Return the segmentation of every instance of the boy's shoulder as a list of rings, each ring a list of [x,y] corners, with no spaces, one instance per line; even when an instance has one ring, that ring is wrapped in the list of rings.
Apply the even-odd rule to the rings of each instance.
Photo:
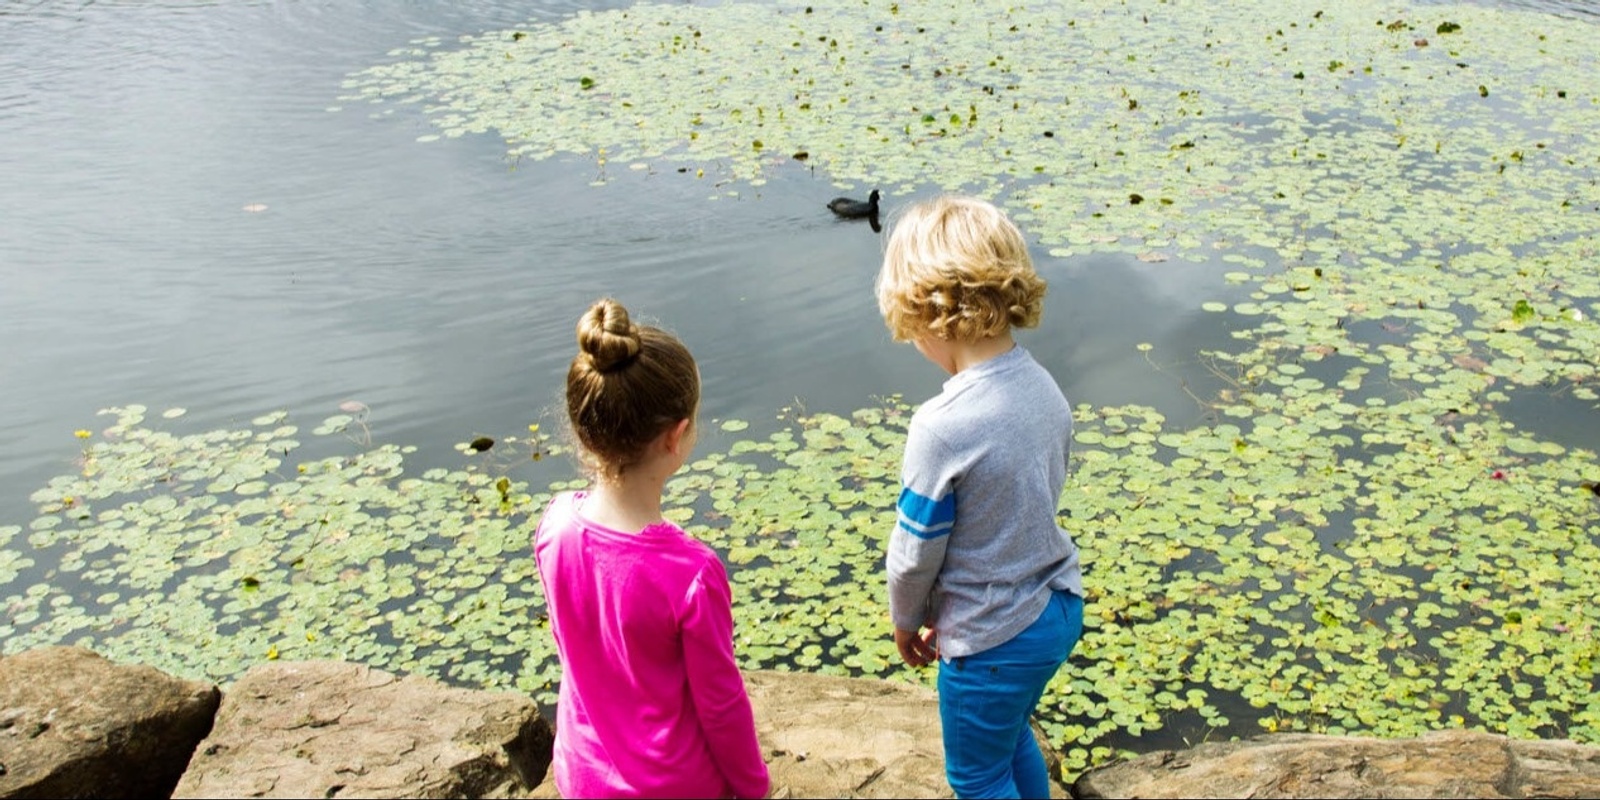
[[[941,393],[924,404],[931,414],[939,414],[946,411],[1030,402],[1031,398],[1040,395],[1060,395],[1061,391],[1053,376],[1024,349],[1018,346],[1012,350],[958,374],[947,381]]]
[[[990,362],[974,368],[973,374],[961,373],[947,382],[943,391],[920,406],[914,414],[911,422],[912,428],[934,434],[951,445],[972,437],[985,437],[997,429],[1034,428],[1040,422],[1070,411],[1065,398],[1053,376],[1020,347]]]

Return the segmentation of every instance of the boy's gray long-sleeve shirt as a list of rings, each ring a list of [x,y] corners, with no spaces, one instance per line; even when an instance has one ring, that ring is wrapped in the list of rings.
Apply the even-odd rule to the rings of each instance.
[[[967,656],[1004,643],[1035,622],[1056,589],[1083,595],[1078,551],[1069,534],[1058,526],[1056,514],[1065,481],[1072,429],[1071,409],[1054,380],[1020,345],[1010,351],[962,371],[945,382],[942,393],[923,404],[913,416],[906,443],[897,524],[890,537],[887,560],[890,610],[895,627],[913,631],[927,625],[937,631],[940,656],[946,659]]]

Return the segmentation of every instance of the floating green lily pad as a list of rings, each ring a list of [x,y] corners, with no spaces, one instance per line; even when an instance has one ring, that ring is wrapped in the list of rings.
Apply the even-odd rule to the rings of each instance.
[[[1113,757],[1129,740],[1180,724],[1243,734],[1262,729],[1407,735],[1453,726],[1600,743],[1600,707],[1592,680],[1600,649],[1591,577],[1600,566],[1593,452],[1511,426],[1503,409],[1525,393],[1558,392],[1593,404],[1600,365],[1600,70],[1596,24],[1516,10],[1292,1],[1184,5],[1138,0],[1043,6],[951,1],[881,4],[829,1],[794,7],[653,4],[400,47],[389,62],[352,75],[344,101],[415,102],[445,137],[495,131],[516,158],[596,157],[641,165],[681,163],[751,185],[798,162],[841,183],[974,191],[1003,203],[1035,243],[1062,258],[1178,247],[1181,259],[1142,258],[1155,271],[1215,258],[1225,263],[1198,306],[1232,333],[1231,346],[1195,354],[1218,380],[1207,393],[1188,386],[1207,421],[1182,428],[1143,404],[1081,406],[1060,523],[1079,540],[1087,569],[1086,635],[1041,702],[1040,719],[1074,772]],[[552,699],[559,674],[527,548],[535,514],[566,479],[535,492],[478,457],[467,468],[406,475],[406,447],[361,445],[356,453],[302,461],[286,412],[258,416],[249,427],[182,435],[145,426],[145,407],[125,406],[104,435],[82,440],[82,466],[35,491],[36,519],[0,527],[1,647],[77,642],[186,675],[222,680],[269,656],[344,658]],[[667,512],[729,561],[742,664],[929,682],[933,672],[901,667],[887,628],[881,575],[910,406],[892,400],[848,415],[805,415],[761,436],[734,420],[720,430],[750,437],[698,458],[668,485]],[[351,443],[352,415],[335,415],[313,429],[320,443]],[[1421,48],[1417,30],[1448,37]]]

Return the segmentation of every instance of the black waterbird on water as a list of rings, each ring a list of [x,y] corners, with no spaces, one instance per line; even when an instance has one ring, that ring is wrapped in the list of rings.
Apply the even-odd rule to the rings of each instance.
[[[827,207],[837,215],[844,218],[877,218],[879,211],[879,204],[880,192],[875,189],[870,192],[868,201],[864,202],[845,197],[838,197],[828,202]]]

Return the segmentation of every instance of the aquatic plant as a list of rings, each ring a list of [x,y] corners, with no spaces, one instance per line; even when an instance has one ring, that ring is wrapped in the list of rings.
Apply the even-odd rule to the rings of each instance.
[[[1600,650],[1589,578],[1600,565],[1596,454],[1517,428],[1504,410],[1535,393],[1588,413],[1600,364],[1600,83],[1595,24],[1521,11],[1379,3],[1082,2],[1070,6],[868,0],[787,5],[646,5],[447,41],[421,40],[351,78],[348,98],[417,102],[444,138],[498,132],[512,157],[674,163],[708,176],[723,195],[804,163],[846,185],[958,189],[994,196],[1056,258],[1116,251],[1154,262],[1221,261],[1217,296],[1194,298],[1234,332],[1231,348],[1143,358],[1205,361],[1220,389],[1198,396],[1208,423],[1179,427],[1140,403],[1076,408],[1077,446],[1061,518],[1086,551],[1089,626],[1079,651],[1050,689],[1040,716],[1074,772],[1177,720],[1198,720],[1223,735],[1267,729],[1404,735],[1452,725],[1600,742],[1593,669]],[[407,449],[388,444],[295,462],[299,430],[281,411],[231,429],[176,435],[130,405],[84,445],[82,468],[33,494],[40,515],[25,527],[0,525],[0,638],[5,649],[72,641],[185,674],[223,680],[262,658],[340,657],[487,687],[517,687],[550,702],[557,673],[526,541],[547,491],[533,491],[487,458],[518,450],[515,438],[461,450],[477,466],[405,475]],[[801,415],[699,459],[670,485],[675,517],[726,555],[734,584],[740,655],[747,666],[924,680],[931,674],[899,668],[886,633],[880,568],[908,407],[894,398],[847,415]],[[333,441],[357,419],[346,414],[316,429]]]
[[[1257,722],[1271,730],[1357,731],[1399,735],[1453,724],[1596,740],[1593,664],[1600,653],[1587,579],[1600,559],[1593,536],[1600,503],[1571,477],[1593,466],[1593,456],[1529,440],[1472,410],[1443,427],[1422,399],[1340,408],[1291,369],[1282,393],[1246,393],[1240,402],[1273,404],[1249,431],[1227,423],[1175,433],[1150,409],[1080,407],[1076,478],[1063,500],[1063,524],[1076,532],[1089,557],[1088,631],[1074,660],[1053,685],[1042,718],[1076,770],[1111,754],[1105,738],[1158,729],[1182,711],[1226,729],[1228,707],[1250,706]],[[13,574],[54,565],[1,601],[8,612],[0,631],[8,652],[43,643],[76,643],[190,676],[226,680],[254,663],[273,658],[341,658],[488,687],[517,687],[551,704],[558,672],[527,545],[534,517],[547,497],[483,465],[405,476],[406,448],[391,446],[294,463],[297,429],[280,411],[241,427],[180,436],[146,426],[144,409],[130,406],[84,450],[83,467],[33,494],[41,515],[26,528],[0,528],[0,550]],[[671,515],[726,555],[735,588],[740,657],[748,667],[926,679],[899,666],[885,627],[881,568],[908,408],[893,401],[845,417],[823,414],[795,418],[765,439],[741,440],[694,462],[670,484]]]
[[[960,190],[996,197],[1054,257],[1120,251],[1150,262],[1222,261],[1228,288],[1196,304],[1226,314],[1238,347],[1198,354],[1222,380],[1216,397],[1199,397],[1215,424],[1178,431],[1148,407],[1081,408],[1080,466],[1064,504],[1091,555],[1094,627],[1084,641],[1085,671],[1064,673],[1053,693],[1052,733],[1069,742],[1094,742],[1113,728],[1135,736],[1187,708],[1226,728],[1211,695],[1231,692],[1268,727],[1393,733],[1467,722],[1519,733],[1597,734],[1588,708],[1594,621],[1571,570],[1593,566],[1595,502],[1581,487],[1594,456],[1514,429],[1500,410],[1526,392],[1551,393],[1577,410],[1593,406],[1600,349],[1600,80],[1595,23],[1518,10],[1363,2],[1092,2],[1068,4],[865,1],[797,5],[641,6],[520,30],[414,43],[391,62],[351,76],[348,99],[418,101],[445,136],[497,131],[513,158],[602,158],[692,166],[728,194],[800,162],[840,183]],[[847,654],[812,640],[808,665],[875,671],[882,648]],[[774,530],[798,523],[765,518],[740,522]]]

